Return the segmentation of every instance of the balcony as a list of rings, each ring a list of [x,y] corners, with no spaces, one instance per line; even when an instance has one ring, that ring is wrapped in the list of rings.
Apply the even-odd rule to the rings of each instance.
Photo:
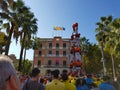
[[[58,66],[54,65],[45,65],[42,67],[47,68],[68,68],[70,66],[64,65],[56,65]]]

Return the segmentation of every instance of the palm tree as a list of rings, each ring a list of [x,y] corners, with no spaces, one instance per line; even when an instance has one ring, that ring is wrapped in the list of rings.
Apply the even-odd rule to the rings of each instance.
[[[32,48],[33,48],[33,44],[31,39],[30,41],[28,35],[26,35],[24,46],[24,54],[23,61],[24,59],[22,67],[24,70],[25,65],[26,55],[26,51]],[[29,42],[28,43],[28,41],[29,41]]]
[[[22,33],[20,39],[21,43],[21,47],[20,56],[18,70],[21,71],[21,60],[22,62],[23,51],[25,47],[25,43],[26,43],[25,39],[27,39],[28,45],[31,39],[31,37],[35,35],[37,31],[37,20],[32,12],[29,11],[29,8],[25,7],[24,6],[23,17],[21,18],[23,22],[21,26],[21,30],[22,28],[21,33]]]
[[[113,16],[109,16],[107,17],[103,17],[99,18],[101,19],[101,21],[96,23],[96,24],[98,27],[96,29],[97,35],[96,33],[96,38],[99,43],[99,44],[101,47],[102,59],[103,65],[104,75],[106,75],[106,68],[104,58],[104,48],[107,38],[108,40],[107,36],[108,38],[108,33],[109,33],[111,29],[112,17]]]
[[[2,2],[0,5],[0,6],[2,10],[2,12],[0,12],[1,20],[5,21],[3,23],[3,28],[7,29],[6,30],[6,32],[8,36],[7,43],[5,49],[5,55],[8,55],[9,51],[9,49],[11,41],[12,35],[15,40],[16,38],[16,43],[20,34],[19,29],[20,24],[22,23],[21,19],[18,18],[21,16],[21,12],[20,9],[24,4],[21,0],[17,0],[16,2],[12,0],[5,0],[0,2]]]
[[[33,47],[32,45],[33,50],[39,49],[41,46],[40,42],[41,44],[40,39],[41,38],[36,37],[35,38],[34,37],[32,41],[33,45],[32,43]]]
[[[108,49],[109,47],[109,50],[111,57],[113,69],[113,76],[115,80],[116,75],[115,74],[115,70],[114,61],[115,63],[114,57],[116,57],[120,55],[120,51],[119,53],[120,49],[120,37],[119,39],[120,31],[120,18],[117,18],[116,20],[115,18],[111,25],[111,29],[112,28],[110,32],[109,33],[108,41],[106,43],[106,47],[104,48]]]
[[[115,42],[116,42],[115,37],[112,36],[115,34],[110,32],[108,38],[109,36],[107,43],[106,41],[105,50],[110,50],[108,52],[110,53],[112,62],[113,74],[114,79],[115,77],[115,73],[114,60],[114,54]]]
[[[25,6],[23,1],[21,0],[14,1],[12,0],[0,0],[0,7],[2,10],[2,12],[0,12],[0,17],[1,17],[0,19],[3,19],[1,20],[6,22],[3,22],[3,27],[5,28],[8,35],[8,37],[6,47],[5,54],[8,55],[10,45],[12,36],[16,39],[16,43],[18,40],[19,35],[20,37],[20,41],[22,42],[21,45],[21,50],[19,64],[19,71],[21,66],[22,55],[24,47],[24,44],[26,36],[27,34],[28,39],[29,37],[28,42],[29,42],[33,34],[35,34],[37,30],[36,22],[37,20],[38,19],[34,18],[34,14],[29,11],[30,8],[29,8]]]
[[[119,39],[120,33],[120,18],[116,18],[116,20],[115,18],[112,24],[113,28],[113,31],[111,31],[115,34],[111,36],[115,37],[114,38],[114,39],[116,42],[114,52],[115,50],[115,54],[119,56],[120,54],[119,49],[120,51],[120,37]]]
[[[8,9],[9,6],[13,6],[13,4],[14,0],[0,0],[0,9],[6,12],[10,11]]]

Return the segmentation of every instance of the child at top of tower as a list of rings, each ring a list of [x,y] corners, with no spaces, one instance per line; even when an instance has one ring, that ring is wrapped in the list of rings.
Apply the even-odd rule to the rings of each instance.
[[[78,33],[78,23],[76,23],[72,25],[73,31],[77,33]]]

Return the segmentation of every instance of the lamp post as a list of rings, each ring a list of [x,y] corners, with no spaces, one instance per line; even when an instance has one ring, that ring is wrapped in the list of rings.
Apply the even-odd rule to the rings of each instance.
[[[103,64],[103,75],[106,76],[106,72],[107,72],[105,64],[104,54],[103,43],[101,46],[101,52],[102,56],[101,60]]]

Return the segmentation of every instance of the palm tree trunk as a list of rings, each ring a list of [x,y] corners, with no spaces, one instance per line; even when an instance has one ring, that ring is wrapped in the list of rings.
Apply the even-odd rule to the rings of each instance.
[[[104,52],[103,45],[101,45],[101,49],[102,59],[101,58],[103,65],[103,73],[105,77],[107,74],[106,65],[105,65]]]
[[[26,33],[24,33],[23,39],[21,47],[20,56],[19,62],[18,71],[21,71],[21,68],[22,64],[21,66],[22,62],[22,59],[24,47],[24,45]]]
[[[22,71],[25,71],[25,63],[26,51],[26,47],[24,50],[24,56],[23,67],[24,70]],[[26,45],[26,42],[25,43]]]
[[[113,77],[115,81],[116,78],[115,71],[114,60],[113,54],[111,54],[112,63],[113,73]]]
[[[14,23],[11,23],[12,27],[11,27],[7,41],[7,43],[5,49],[5,55],[8,55],[9,51],[9,49],[11,41],[12,33],[13,33]]]

